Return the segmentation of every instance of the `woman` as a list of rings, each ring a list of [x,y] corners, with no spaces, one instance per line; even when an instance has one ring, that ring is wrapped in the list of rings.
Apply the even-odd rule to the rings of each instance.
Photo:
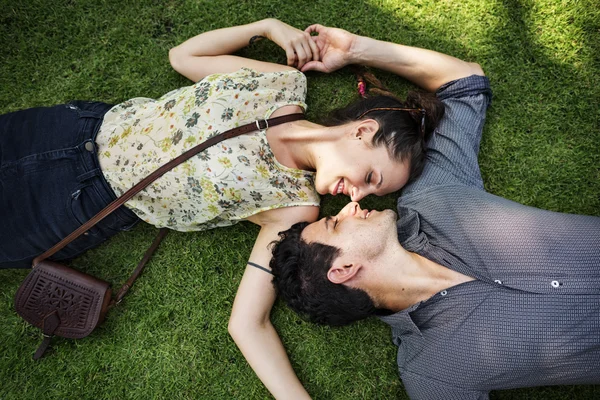
[[[213,134],[262,119],[301,112],[305,109],[306,80],[300,70],[308,62],[318,61],[320,50],[311,36],[272,18],[250,24],[207,32],[190,39],[170,51],[169,56],[173,68],[197,84],[170,92],[156,100],[136,98],[112,107],[103,103],[76,102],[61,106],[28,110],[0,116],[0,197],[5,228],[1,233],[0,267],[30,267],[32,259],[64,237],[147,174]],[[346,194],[356,201],[369,194],[383,195],[397,190],[421,171],[424,143],[443,114],[443,106],[432,97],[414,95],[406,103],[390,97],[371,97],[334,114],[333,125],[323,126],[302,119],[221,142],[167,173],[84,235],[56,255],[55,259],[72,258],[143,219],[154,225],[182,231],[203,230],[247,220],[262,226],[234,302],[229,331],[249,363],[275,397],[307,395],[292,369],[269,316],[275,297],[268,268],[270,256],[267,246],[279,233],[298,221],[314,221],[318,214],[319,194]],[[230,55],[258,37],[268,37],[286,50],[289,67]]]

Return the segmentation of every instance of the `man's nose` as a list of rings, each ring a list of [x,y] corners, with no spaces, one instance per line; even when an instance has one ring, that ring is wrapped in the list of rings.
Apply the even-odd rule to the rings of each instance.
[[[356,202],[350,202],[341,210],[340,211],[337,216],[339,218],[351,217],[357,213],[361,210],[360,205]]]

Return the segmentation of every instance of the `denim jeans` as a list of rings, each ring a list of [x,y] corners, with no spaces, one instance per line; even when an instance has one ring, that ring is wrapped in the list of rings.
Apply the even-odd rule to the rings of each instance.
[[[28,268],[35,257],[51,247],[92,217],[117,197],[105,180],[99,166],[94,141],[104,115],[112,107],[105,103],[76,101],[65,105],[29,109],[0,116],[0,268]],[[53,260],[70,259],[99,244],[122,230],[128,230],[139,221],[138,217],[126,207],[122,206],[88,231],[52,257]]]

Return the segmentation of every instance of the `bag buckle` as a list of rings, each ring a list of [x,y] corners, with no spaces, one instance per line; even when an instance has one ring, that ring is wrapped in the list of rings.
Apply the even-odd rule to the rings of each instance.
[[[268,126],[268,121],[264,119],[260,120],[256,120],[255,123],[258,130],[260,131],[268,129],[269,125]],[[264,125],[264,127],[261,127],[261,123],[265,124]]]

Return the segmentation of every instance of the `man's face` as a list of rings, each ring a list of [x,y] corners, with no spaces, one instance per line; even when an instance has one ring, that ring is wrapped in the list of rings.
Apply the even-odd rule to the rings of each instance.
[[[307,226],[302,233],[302,238],[306,243],[317,242],[341,249],[343,257],[349,257],[357,262],[361,262],[375,258],[381,254],[387,244],[392,240],[397,244],[396,215],[392,210],[376,211],[362,210],[357,202],[350,202],[336,216],[326,217]]]

